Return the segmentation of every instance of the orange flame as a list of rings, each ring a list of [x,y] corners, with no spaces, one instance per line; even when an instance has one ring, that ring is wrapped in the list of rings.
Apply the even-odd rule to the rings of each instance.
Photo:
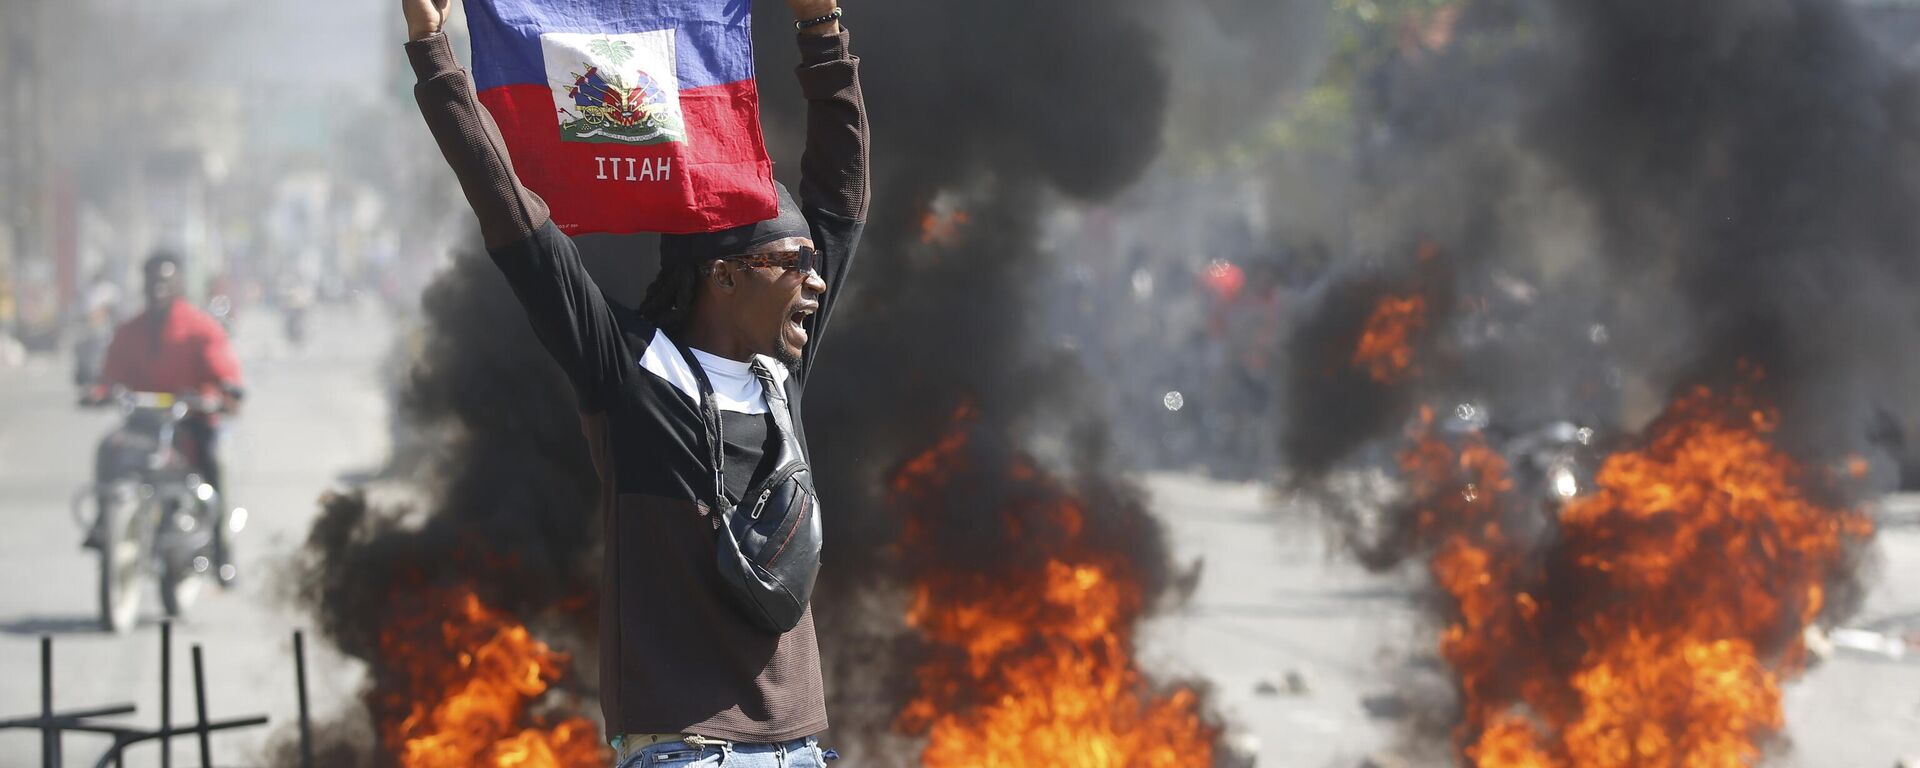
[[[471,768],[478,765],[505,768],[535,768],[606,765],[612,756],[601,748],[596,726],[584,717],[570,716],[549,727],[527,713],[527,707],[565,673],[569,658],[530,636],[526,626],[483,604],[473,591],[464,588],[409,604],[452,607],[452,614],[443,618],[421,613],[418,619],[400,621],[381,635],[382,662],[405,672],[406,684],[386,696],[387,711],[399,716],[382,723],[382,735],[403,768]],[[438,621],[437,633],[429,623]]]
[[[1427,305],[1425,299],[1417,294],[1402,297],[1386,296],[1377,304],[1363,326],[1360,339],[1351,356],[1350,364],[1367,372],[1374,381],[1384,384],[1397,383],[1416,373],[1411,345],[1412,337],[1425,328]]]
[[[928,737],[921,764],[934,768],[1044,764],[1089,768],[1210,766],[1215,729],[1201,720],[1199,695],[1185,687],[1162,693],[1151,689],[1132,657],[1134,627],[1144,610],[1143,590],[1125,557],[1096,549],[1085,540],[1082,504],[1027,461],[1016,460],[1006,476],[1036,491],[987,514],[999,515],[1009,536],[1059,542],[1042,565],[1000,573],[919,568],[907,620],[929,646],[928,658],[915,669],[920,689],[895,720],[898,730]],[[889,483],[896,501],[906,507],[938,503],[968,460],[970,406],[956,412],[956,427],[931,448],[902,465]],[[908,519],[901,545],[907,559],[938,546],[922,525]]]
[[[921,243],[926,244],[952,245],[957,243],[963,227],[971,222],[971,215],[962,209],[944,213],[930,210],[922,215],[921,228]]]
[[[1435,545],[1429,571],[1455,604],[1454,617],[1443,631],[1439,651],[1457,673],[1465,711],[1455,738],[1469,764],[1488,768],[1654,765],[1705,768],[1748,766],[1760,757],[1764,741],[1784,726],[1779,683],[1805,667],[1801,632],[1825,606],[1823,585],[1842,565],[1848,544],[1873,534],[1871,520],[1858,510],[1826,508],[1807,497],[1802,469],[1769,442],[1778,414],[1740,393],[1722,395],[1701,386],[1678,398],[1650,429],[1643,447],[1609,456],[1596,475],[1596,492],[1571,501],[1559,511],[1556,531],[1531,544],[1517,540],[1516,510],[1499,495],[1510,488],[1503,461],[1476,439],[1457,449],[1428,434],[1418,435],[1400,459],[1421,502],[1415,522],[1421,537]]]

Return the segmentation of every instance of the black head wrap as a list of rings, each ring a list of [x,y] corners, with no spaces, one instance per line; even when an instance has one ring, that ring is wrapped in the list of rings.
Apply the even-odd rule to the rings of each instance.
[[[682,265],[696,265],[712,259],[743,254],[768,243],[791,237],[812,237],[809,225],[786,187],[775,181],[778,211],[773,218],[750,224],[708,233],[662,235],[660,242],[662,268]]]

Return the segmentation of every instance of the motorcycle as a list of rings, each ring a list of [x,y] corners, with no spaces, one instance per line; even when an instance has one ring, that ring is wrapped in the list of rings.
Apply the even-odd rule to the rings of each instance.
[[[95,480],[77,491],[71,508],[75,522],[88,532],[87,544],[99,557],[98,599],[102,628],[120,633],[134,626],[141,605],[143,579],[149,575],[156,578],[165,615],[178,618],[191,608],[204,584],[200,576],[216,577],[216,564],[230,563],[231,536],[243,530],[248,516],[244,508],[226,509],[218,491],[203,480],[175,442],[176,430],[189,415],[218,411],[218,403],[164,393],[125,392],[105,402],[118,402],[124,423],[103,438],[97,455]]]

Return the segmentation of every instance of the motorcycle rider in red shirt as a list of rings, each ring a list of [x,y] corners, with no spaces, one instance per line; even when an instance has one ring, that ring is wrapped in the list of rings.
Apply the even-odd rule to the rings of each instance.
[[[119,326],[114,332],[99,377],[86,395],[86,404],[106,403],[116,390],[169,393],[198,404],[176,431],[176,444],[208,484],[221,491],[221,468],[216,449],[218,415],[236,413],[243,394],[240,367],[225,330],[213,317],[180,297],[181,263],[172,253],[158,252],[143,264],[146,310]],[[238,574],[232,563],[218,563],[221,584],[230,584]],[[87,545],[98,546],[97,531],[89,535]]]

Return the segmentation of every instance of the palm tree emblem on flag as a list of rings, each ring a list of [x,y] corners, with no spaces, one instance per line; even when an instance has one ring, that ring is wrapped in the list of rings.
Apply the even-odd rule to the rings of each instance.
[[[584,72],[570,72],[555,88],[564,88],[565,101],[558,106],[562,139],[569,141],[618,144],[636,146],[685,141],[685,131],[673,94],[643,68],[625,66],[636,57],[633,43],[609,36],[586,40],[581,63]]]

